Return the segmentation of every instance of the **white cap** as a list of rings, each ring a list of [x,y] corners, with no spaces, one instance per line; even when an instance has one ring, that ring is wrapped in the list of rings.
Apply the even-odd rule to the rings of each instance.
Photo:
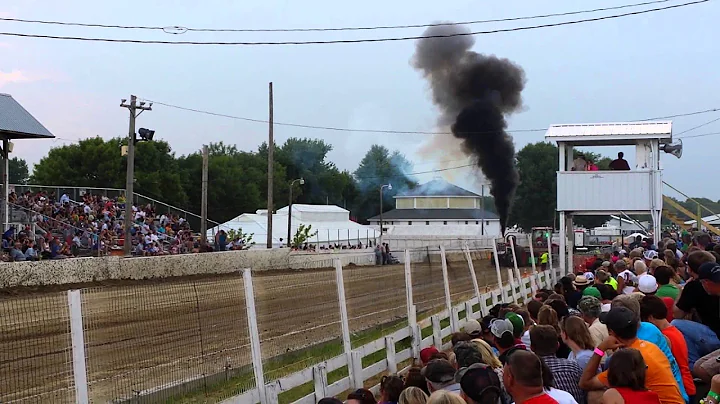
[[[645,260],[651,260],[657,258],[658,258],[658,254],[656,251],[652,250],[648,250],[643,253]]]
[[[658,288],[657,282],[655,277],[650,274],[639,277],[638,282],[638,290],[643,293],[648,294],[656,292]]]

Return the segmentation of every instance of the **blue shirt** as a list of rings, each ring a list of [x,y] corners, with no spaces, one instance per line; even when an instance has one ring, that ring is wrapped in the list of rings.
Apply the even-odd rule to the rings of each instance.
[[[576,356],[572,351],[569,355],[567,359],[576,361],[580,367],[584,370],[588,363],[590,359],[594,354],[594,351],[590,350],[581,350]]]
[[[685,401],[688,402],[689,398],[685,390],[679,367],[667,343],[667,341],[664,335],[656,326],[648,322],[641,322],[640,326],[637,333],[637,338],[655,344],[665,355],[670,363],[673,375],[679,387],[681,393]]]

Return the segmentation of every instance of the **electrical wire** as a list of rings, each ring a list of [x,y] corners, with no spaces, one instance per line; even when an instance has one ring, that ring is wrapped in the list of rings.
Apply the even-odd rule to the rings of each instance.
[[[100,28],[124,29],[133,30],[148,30],[161,31],[173,34],[181,34],[187,32],[243,32],[247,33],[254,32],[316,32],[339,31],[364,31],[390,29],[424,28],[446,25],[448,23],[371,26],[335,27],[289,28],[270,29],[266,28],[255,29],[249,28],[196,28],[180,26],[157,26],[123,25],[87,23],[10,18],[0,18],[0,21],[52,25]],[[453,23],[457,25],[467,25],[517,21],[576,15],[606,11],[637,7],[661,3],[666,3],[672,0],[656,0],[638,3],[576,11],[545,14],[529,16],[513,17],[494,19],[464,21]]]
[[[683,136],[679,137],[679,139],[684,139],[695,138],[711,136],[720,135],[720,132],[710,132],[712,133],[707,133],[695,135]]]
[[[126,39],[48,35],[19,33],[15,32],[0,32],[0,36],[82,41],[89,42],[148,44],[179,45],[211,45],[238,46],[305,45],[340,44],[393,42],[423,39],[446,38],[464,36],[483,35],[510,32],[524,31],[562,26],[575,25],[584,23],[602,21],[684,7],[708,2],[711,0],[697,0],[680,4],[600,17],[530,26],[499,29],[485,31],[463,32],[442,35],[414,36],[354,39],[304,41],[265,41],[261,42],[229,41],[225,42],[215,41],[208,42],[198,41],[177,41]]]
[[[715,122],[720,121],[720,117],[714,119],[704,123],[691,128],[681,132],[675,135],[677,136],[690,132],[702,127],[706,126]]]

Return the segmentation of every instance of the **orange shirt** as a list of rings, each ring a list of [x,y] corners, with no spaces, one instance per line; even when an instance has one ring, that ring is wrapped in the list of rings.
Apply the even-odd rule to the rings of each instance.
[[[657,393],[662,404],[686,404],[673,375],[670,364],[667,358],[657,346],[649,342],[637,339],[633,343],[626,347],[637,349],[642,355],[647,366],[646,379],[646,388]],[[607,371],[598,374],[598,379],[604,384],[609,386],[608,381]]]
[[[696,389],[693,378],[689,368],[688,353],[687,345],[683,335],[676,327],[672,326],[662,329],[662,333],[670,340],[672,353],[678,364],[681,373],[684,386],[686,391],[689,396],[692,396],[696,394]]]

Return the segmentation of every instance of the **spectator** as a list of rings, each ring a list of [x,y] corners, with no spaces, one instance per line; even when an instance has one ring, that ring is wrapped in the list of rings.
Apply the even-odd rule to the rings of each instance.
[[[460,383],[461,391],[461,397],[469,404],[500,403],[503,395],[500,379],[494,370],[486,364],[477,363],[466,367],[460,368],[455,376],[455,380]]]
[[[427,387],[427,383],[422,373],[421,368],[417,367],[411,367],[406,374],[405,379],[404,389],[406,389],[414,387],[418,388],[426,394],[426,398],[429,394],[429,391]]]
[[[587,325],[582,318],[575,316],[568,316],[561,322],[562,336],[562,340],[569,346],[572,351],[567,359],[577,362],[581,369],[584,369],[592,356],[595,345]]]
[[[507,361],[508,355],[518,350],[524,350],[524,348],[519,347],[516,343],[513,334],[513,324],[508,319],[495,319],[490,324],[490,329],[493,336],[493,340],[494,346],[499,350],[499,359],[504,365]]]
[[[543,368],[542,363],[539,357],[533,353],[528,351],[517,351],[510,356],[507,363],[505,364],[503,381],[508,391],[514,399],[516,404],[557,404],[558,402],[546,393],[543,386]]]
[[[404,385],[403,379],[399,377],[394,375],[388,376],[382,376],[380,383],[380,393],[381,399],[379,404],[397,404],[399,400],[399,397],[403,389]]]
[[[708,262],[702,264],[697,272],[697,279],[702,285],[705,292],[712,297],[717,297],[720,292],[720,265],[714,262]],[[697,360],[693,368],[694,373],[700,378],[706,381],[710,380],[720,372],[720,361],[717,360],[720,355],[720,349],[716,349]],[[685,291],[682,292],[684,296]]]
[[[672,324],[680,330],[684,336],[687,343],[690,368],[694,368],[695,362],[700,358],[720,348],[720,339],[718,335],[720,331],[720,297],[708,294],[703,286],[702,281],[698,279],[698,271],[703,263],[715,263],[715,257],[708,252],[702,251],[697,251],[689,254],[687,259],[688,269],[691,280],[686,283],[674,307]]]
[[[652,324],[647,322],[640,322],[636,333],[637,339],[649,342],[656,346],[664,355],[667,360],[670,364],[671,371],[674,378],[680,389],[682,397],[687,400],[687,395],[683,385],[682,376],[679,366],[668,345],[666,338],[658,328]],[[621,307],[625,307],[633,313],[638,321],[640,321],[640,305],[639,300],[633,295],[622,295],[612,301],[612,308]]]
[[[565,391],[556,388],[554,378],[551,371],[545,363],[541,359],[542,370],[543,388],[548,395],[549,395],[559,403],[562,404],[578,404],[577,402],[571,394]]]
[[[556,354],[558,347],[558,340],[559,336],[554,327],[546,325],[539,325],[532,328],[530,333],[531,337],[531,349],[548,367],[551,371],[557,388],[566,391],[572,395],[578,403],[584,403],[586,400],[584,392],[579,387],[579,383],[583,370],[577,362],[562,358],[558,358]]]
[[[482,334],[482,326],[476,319],[471,319],[466,321],[462,328],[462,331],[467,334],[472,338],[470,339],[480,338]]]
[[[428,390],[433,393],[439,390],[446,390],[446,391],[458,394],[460,393],[460,384],[454,381],[455,369],[449,361],[441,359],[437,359],[429,362],[428,365],[423,368],[422,373],[427,382]]]
[[[655,294],[659,297],[670,297],[674,302],[679,297],[680,289],[675,285],[671,283],[671,282],[675,275],[675,273],[671,267],[667,266],[660,266],[655,269],[654,276],[658,285],[659,285]]]
[[[615,290],[617,291],[619,286],[617,280],[614,279],[607,271],[603,270],[599,270],[597,271],[596,280],[597,278],[596,283],[605,284],[609,285],[611,287]]]
[[[494,353],[490,345],[482,339],[477,339],[472,341],[476,346],[481,356],[481,361],[479,362],[489,366],[496,372],[501,383],[503,394],[503,403],[511,403],[512,401],[509,395],[502,384],[503,376],[503,365]]]
[[[400,395],[399,399],[398,404],[426,404],[428,399],[428,395],[424,391],[417,387],[411,386],[405,388]]]
[[[422,365],[425,366],[428,364],[434,354],[439,352],[438,349],[433,346],[428,347],[424,348],[420,351],[420,357]]]
[[[317,404],[342,404],[344,403],[340,400],[336,398],[332,397],[326,397],[328,398],[323,398],[317,402],[319,403]]]
[[[347,397],[346,404],[377,404],[377,403],[372,392],[366,389],[358,389],[351,393]]]
[[[471,342],[464,342],[459,342],[459,343],[453,347],[453,351],[455,355],[458,368],[468,367],[474,364],[482,363],[482,356],[478,347],[475,343]]]
[[[516,311],[516,315],[520,316],[523,322],[523,332],[520,338],[521,343],[526,347],[530,345],[529,330],[533,324],[529,311],[524,309],[520,309]]]
[[[610,310],[612,300],[618,295],[617,291],[607,284],[600,284],[596,286],[600,294],[601,308],[601,312],[606,312]]]
[[[522,343],[521,338],[525,330],[525,326],[524,321],[522,317],[513,312],[505,314],[505,318],[510,321],[513,325],[513,335],[516,344],[524,349],[527,349],[527,346]]]
[[[35,247],[35,243],[32,241],[30,241],[24,254],[27,261],[37,261],[38,259],[38,254],[34,247]]]
[[[588,328],[593,341],[593,345],[597,346],[609,336],[608,331],[606,326],[600,322],[599,318],[601,313],[601,302],[597,298],[590,296],[584,296],[579,303],[579,311],[580,309],[582,319],[588,324]]]
[[[661,298],[651,295],[647,295],[642,298],[640,303],[641,319],[644,322],[648,322],[656,326],[670,342],[671,351],[679,367],[682,377],[682,382],[686,392],[691,399],[695,395],[696,390],[688,362],[688,354],[687,345],[681,332],[667,321],[667,307]]]
[[[608,404],[623,404],[627,403],[648,404],[660,404],[660,400],[657,393],[646,388],[646,381],[647,367],[641,353],[636,349],[628,348],[619,350],[614,354],[607,373],[608,385],[611,387],[603,393],[603,403]]]
[[[454,393],[442,390],[433,392],[430,396],[426,404],[466,404],[459,394]]]
[[[526,307],[532,321],[531,323],[533,322],[537,322],[539,310],[543,306],[542,302],[541,302],[537,300],[533,300],[528,302]]]
[[[624,260],[620,260],[615,263],[614,268],[617,274],[618,287],[617,291],[620,293],[628,294],[633,292],[637,283],[637,276],[631,271],[627,269],[627,265]]]
[[[640,277],[638,284],[638,291],[646,295],[650,295],[655,294],[658,288],[656,279],[653,275],[647,274]]]
[[[16,262],[22,262],[26,260],[25,254],[22,252],[21,247],[21,243],[17,242],[15,242],[9,254],[10,258],[11,261]]]
[[[629,171],[630,169],[629,163],[624,158],[624,153],[619,151],[617,159],[613,160],[609,163],[609,168],[612,170],[622,170]]]
[[[637,335],[639,324],[639,317],[626,307],[613,307],[603,319],[608,327],[610,336],[599,345],[583,373],[579,386],[585,390],[602,390],[610,386],[607,371],[596,375],[597,368],[606,351],[622,347],[637,349],[641,354],[647,366],[645,388],[657,393],[661,403],[684,404],[687,400],[681,392],[678,383],[675,379],[668,360],[655,344],[639,339]],[[611,366],[615,358],[610,358]],[[640,370],[633,367],[634,372]]]
[[[558,339],[558,346],[556,355],[560,358],[567,358],[571,351],[569,347],[560,339],[560,335],[561,331],[559,325],[559,321],[557,312],[552,306],[547,305],[540,309],[538,323],[540,325],[549,325],[555,328]],[[561,301],[555,301],[551,303],[558,303],[565,304]]]

